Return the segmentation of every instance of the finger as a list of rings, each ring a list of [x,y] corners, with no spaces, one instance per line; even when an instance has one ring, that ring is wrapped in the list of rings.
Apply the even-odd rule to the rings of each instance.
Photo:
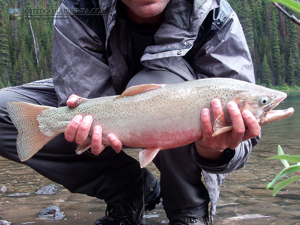
[[[93,121],[93,120],[92,116],[88,115],[82,119],[82,120],[78,128],[77,133],[75,139],[76,143],[80,145],[81,144],[86,140],[89,134]]]
[[[232,123],[232,130],[230,138],[228,141],[228,147],[232,149],[236,148],[240,143],[241,142],[242,142],[245,131],[245,125],[240,111],[236,103],[234,102],[229,102],[227,106],[228,110]]]
[[[209,109],[205,108],[201,111],[201,127],[202,137],[195,142],[197,150],[199,153],[201,155],[208,158],[215,159],[219,157],[220,153],[219,149],[223,149],[219,147],[220,143],[225,138],[219,136],[215,137],[212,137],[213,129],[211,121],[211,117]]]
[[[243,138],[243,140],[247,140],[251,138],[257,137],[261,133],[261,129],[254,115],[248,110],[244,110],[242,114],[244,120],[247,128],[245,134]]]
[[[211,122],[211,118],[209,109],[208,108],[204,108],[201,112],[201,128],[202,136],[201,140],[199,140],[198,144],[207,149],[210,149],[215,148],[215,142],[213,136],[212,138],[213,128]]]
[[[104,149],[105,148],[103,144],[102,143],[102,127],[100,125],[96,125],[93,127],[93,131],[91,145],[91,152],[95,155],[99,155]]]
[[[78,127],[79,127],[81,122],[83,118],[81,115],[76,115],[72,120],[68,126],[67,127],[64,133],[65,137],[65,139],[69,142],[74,142],[75,140],[76,135],[77,133]]]
[[[77,104],[78,100],[80,97],[74,94],[73,94],[70,96],[69,97],[67,101],[67,106],[71,108],[73,108],[79,105]]]
[[[113,134],[109,134],[108,133],[107,138],[110,143],[110,144],[114,150],[118,153],[122,150],[122,144],[120,140]]]
[[[215,120],[219,115],[223,114],[223,111],[221,101],[218,99],[213,99],[212,102],[212,112]]]
[[[208,108],[204,108],[201,112],[201,124],[202,128],[203,136],[211,136],[213,132],[213,130],[211,122],[210,112]]]

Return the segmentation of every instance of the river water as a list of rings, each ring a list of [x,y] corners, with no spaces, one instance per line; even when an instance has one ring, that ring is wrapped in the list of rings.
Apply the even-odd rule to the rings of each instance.
[[[291,92],[286,100],[276,108],[286,108],[292,106],[297,110],[294,115],[288,119],[262,127],[262,138],[260,142],[254,149],[246,167],[229,174],[222,187],[217,213],[215,217],[215,224],[220,225],[227,224],[236,225],[279,224],[292,225],[300,224],[300,182],[297,181],[281,191],[274,197],[272,197],[272,190],[266,190],[265,187],[276,175],[283,167],[279,160],[268,160],[267,158],[277,154],[277,145],[281,145],[286,154],[300,154],[300,118],[300,92]],[[73,194],[61,186],[57,184],[57,193],[52,195],[40,195],[34,194],[39,187],[52,184],[53,182],[43,177],[28,167],[23,165],[12,162],[0,157],[0,217],[14,224],[49,224],[49,221],[38,219],[38,213],[44,208],[53,205],[59,206],[65,215],[63,219],[51,223],[67,225],[93,224],[94,221],[104,215],[106,206],[103,201],[80,194]],[[145,223],[150,225],[163,224],[169,224],[161,205],[158,205],[156,209],[150,212],[145,214]],[[152,163],[148,168],[159,178],[159,174]]]

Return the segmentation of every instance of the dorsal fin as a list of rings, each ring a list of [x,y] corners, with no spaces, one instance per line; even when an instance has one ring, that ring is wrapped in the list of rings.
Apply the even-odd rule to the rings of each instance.
[[[128,96],[132,96],[134,95],[143,93],[160,88],[166,85],[162,84],[140,84],[142,85],[138,85],[127,88],[122,94],[117,97],[120,98]]]

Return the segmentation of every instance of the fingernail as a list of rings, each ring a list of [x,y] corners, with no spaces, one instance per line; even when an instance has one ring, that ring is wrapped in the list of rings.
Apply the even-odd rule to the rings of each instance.
[[[213,106],[216,107],[220,107],[221,105],[221,103],[219,99],[214,99],[212,102]]]
[[[115,135],[109,134],[108,133],[107,138],[111,141],[113,141],[117,139],[113,136]]]
[[[227,106],[229,110],[230,109],[232,109],[230,110],[235,109],[236,106],[234,102],[229,102]]]
[[[249,115],[251,115],[249,110],[244,110],[242,113],[243,117],[247,118],[251,116]]]
[[[99,126],[94,126],[94,133],[100,134],[101,132],[101,127]]]
[[[77,115],[74,117],[74,121],[79,124],[82,120],[82,116],[81,115]]]
[[[72,96],[67,100],[73,102],[75,104],[76,104],[77,98],[76,96]]]
[[[88,115],[84,117],[84,119],[86,122],[90,122],[94,119],[90,116]]]
[[[202,110],[202,115],[207,116],[209,113],[209,109],[205,108]]]

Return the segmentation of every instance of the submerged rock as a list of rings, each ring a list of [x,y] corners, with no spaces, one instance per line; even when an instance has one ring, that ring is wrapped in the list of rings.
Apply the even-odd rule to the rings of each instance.
[[[245,220],[256,219],[268,218],[271,216],[266,216],[258,214],[248,214],[244,215],[241,215],[233,217],[227,218],[221,222],[237,221]]]
[[[6,185],[2,186],[0,190],[1,190],[1,192],[5,193],[7,191],[7,187],[5,186]]]
[[[57,193],[57,186],[55,184],[52,184],[48,185],[38,188],[36,192],[34,192],[38,195],[52,195]]]
[[[9,222],[5,220],[3,220],[0,216],[0,225],[11,225],[11,222]]]
[[[61,212],[61,210],[59,206],[52,205],[54,206],[45,207],[38,215],[38,217],[43,220],[60,220],[64,218],[65,216],[63,212]]]
[[[5,220],[0,220],[0,225],[11,225],[11,223]]]
[[[7,195],[9,197],[19,197],[26,196],[30,196],[30,193],[28,192],[24,193],[15,193]]]

